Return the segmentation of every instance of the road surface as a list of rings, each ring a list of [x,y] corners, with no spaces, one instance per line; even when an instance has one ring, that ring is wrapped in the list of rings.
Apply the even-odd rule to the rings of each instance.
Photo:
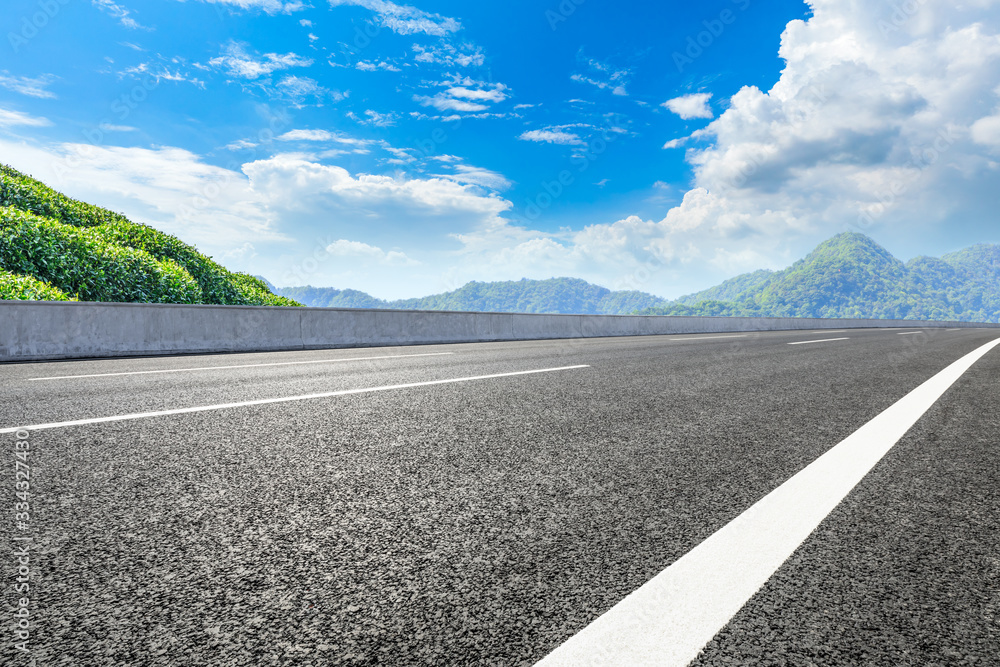
[[[3,466],[6,532],[30,546],[29,655],[16,649],[10,633],[0,663],[51,665],[532,665],[541,661],[826,453],[952,364],[999,338],[997,331],[912,329],[669,336],[14,364],[0,367],[0,422],[9,464]],[[974,362],[842,500],[738,610],[709,631],[696,665],[1000,665],[1000,348]],[[14,524],[15,447],[30,450],[30,520]],[[16,557],[7,557],[4,603],[10,620],[18,606]],[[615,664],[616,646],[594,645],[593,664]]]

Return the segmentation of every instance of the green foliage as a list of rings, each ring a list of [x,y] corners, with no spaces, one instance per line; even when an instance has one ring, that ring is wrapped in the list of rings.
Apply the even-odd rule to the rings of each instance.
[[[0,206],[11,207],[77,227],[90,227],[111,222],[127,221],[123,216],[64,196],[40,182],[25,175],[8,166],[0,164]]]
[[[643,310],[642,314],[677,315],[742,315],[776,317],[858,318],[990,322],[1000,322],[1000,246],[979,245],[939,258],[918,257],[904,265],[866,235],[845,232],[825,242],[806,257],[783,271],[764,274],[760,272],[737,277],[711,290],[687,297],[667,306]],[[727,295],[729,299],[692,301],[696,296]]]
[[[241,273],[229,273],[230,282],[236,290],[244,303],[256,305],[283,306],[300,306],[303,305],[291,299],[273,294],[264,281],[257,277]]]
[[[111,244],[92,229],[75,227],[6,207],[0,209],[0,267],[13,273],[32,276],[84,301],[127,302],[201,303],[201,292],[197,284],[185,270],[170,260],[160,260],[143,251]]]
[[[62,301],[70,301],[77,300],[68,296],[60,290],[47,283],[30,276],[18,275],[0,268],[0,300]]]
[[[12,230],[6,252],[10,263],[22,262],[18,271],[53,283],[84,300],[298,306],[290,299],[274,295],[265,284],[250,276],[232,273],[178,239],[148,226],[131,222],[122,215],[68,198],[45,185],[7,166],[0,165],[0,205],[5,206],[5,218],[14,219],[15,210],[35,215],[32,230],[24,227],[16,235]],[[42,251],[47,247],[74,252],[60,262]]]
[[[456,290],[427,297],[394,301],[384,301],[362,292],[329,288],[297,287],[278,289],[279,293],[315,307],[328,307],[489,312],[600,314],[628,314],[638,309],[666,303],[663,299],[639,291],[615,292],[579,279],[555,278],[547,280],[527,280],[488,283],[482,282],[471,282]]]

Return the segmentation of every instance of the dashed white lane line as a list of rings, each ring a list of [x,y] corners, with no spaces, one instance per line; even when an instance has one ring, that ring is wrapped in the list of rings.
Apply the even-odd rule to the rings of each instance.
[[[620,666],[625,667],[682,667],[690,663],[830,513],[903,436],[972,365],[1000,343],[999,338],[951,364],[806,467],[539,662],[536,667]]]
[[[896,335],[911,335],[925,333],[922,331],[912,331],[910,332],[901,332]]]
[[[669,340],[674,342],[687,341],[714,340],[715,339],[744,338],[749,336],[747,334],[741,334],[739,335],[704,336],[702,336],[683,338],[670,338]]]
[[[845,340],[849,340],[849,337],[842,337],[840,338],[827,339],[817,340],[813,340],[793,342],[787,343],[789,345],[801,345],[821,343],[840,341]]]
[[[365,388],[343,390],[297,396],[265,399],[168,410],[85,419],[20,426],[0,429],[0,434],[13,433],[23,430],[31,431],[112,422],[142,419],[172,415],[185,414],[253,406],[302,401],[350,395],[474,381],[572,370],[591,367],[588,365],[571,366],[447,379]]]
[[[65,380],[70,379],[155,374],[205,371],[263,367],[321,364],[374,360],[453,355],[452,351],[441,353],[426,353],[402,355],[391,355],[372,357],[364,357],[285,362],[201,367],[123,372],[28,378],[29,381]]]

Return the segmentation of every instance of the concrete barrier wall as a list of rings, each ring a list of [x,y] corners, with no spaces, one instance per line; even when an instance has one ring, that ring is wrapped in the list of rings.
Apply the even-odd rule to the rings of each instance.
[[[0,301],[0,361],[221,352],[240,352],[543,339],[821,329],[947,327],[1000,327],[994,324],[884,320],[841,320],[837,319],[552,315],[418,311],[148,304]]]

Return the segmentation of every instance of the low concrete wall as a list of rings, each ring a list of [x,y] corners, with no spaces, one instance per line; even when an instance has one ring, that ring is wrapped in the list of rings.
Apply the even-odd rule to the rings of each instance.
[[[543,339],[791,330],[913,327],[1000,327],[988,324],[878,320],[843,320],[831,319],[554,315],[302,308],[148,304],[0,301],[0,361],[223,352],[240,352]]]

